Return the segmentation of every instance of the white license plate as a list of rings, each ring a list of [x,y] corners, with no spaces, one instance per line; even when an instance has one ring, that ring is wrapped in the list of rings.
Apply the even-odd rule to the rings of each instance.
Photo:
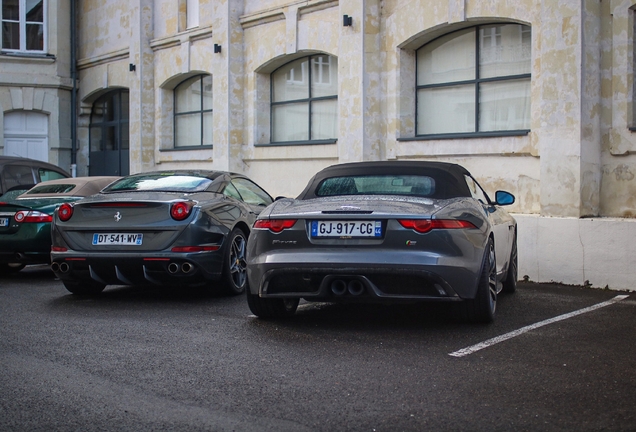
[[[4,227],[9,226],[9,219],[7,218],[0,218],[0,227]]]
[[[311,236],[316,238],[323,237],[331,237],[346,238],[348,237],[378,238],[382,236],[382,226],[381,221],[311,221]]]
[[[92,245],[141,245],[142,243],[143,234],[117,233],[94,233],[92,241]]]

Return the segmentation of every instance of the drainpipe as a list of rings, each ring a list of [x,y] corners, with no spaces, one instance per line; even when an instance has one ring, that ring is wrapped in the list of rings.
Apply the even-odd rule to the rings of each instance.
[[[76,37],[76,13],[75,8],[76,0],[70,0],[71,28],[71,76],[72,82],[71,105],[71,140],[72,144],[71,151],[71,171],[72,177],[76,177],[77,173],[77,79],[76,56],[76,49],[77,42]]]

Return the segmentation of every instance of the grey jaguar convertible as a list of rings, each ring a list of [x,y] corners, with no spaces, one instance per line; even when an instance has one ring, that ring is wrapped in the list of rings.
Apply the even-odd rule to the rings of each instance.
[[[247,272],[249,284],[247,299],[251,311],[260,318],[280,318],[294,314],[300,300],[328,302],[391,302],[442,301],[456,302],[463,318],[471,322],[491,322],[494,318],[498,294],[502,291],[515,292],[517,277],[516,220],[500,207],[514,203],[514,195],[498,190],[492,200],[467,170],[459,165],[438,162],[390,161],[353,163],[332,166],[318,172],[296,199],[279,199],[265,209],[256,220],[248,244]]]
[[[99,194],[73,203],[64,203],[55,212],[52,230],[51,268],[70,292],[77,294],[98,294],[108,285],[128,285],[145,284],[217,287],[229,294],[241,294],[246,288],[246,241],[251,227],[260,211],[273,201],[269,194],[245,176],[219,171],[162,171],[127,176],[103,189]]]

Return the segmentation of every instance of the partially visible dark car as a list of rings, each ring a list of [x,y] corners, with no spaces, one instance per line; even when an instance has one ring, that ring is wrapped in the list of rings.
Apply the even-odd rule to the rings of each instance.
[[[69,173],[57,166],[49,163],[37,160],[26,158],[10,156],[0,156],[0,195],[2,195],[10,190],[24,186],[25,190],[40,182],[45,181],[72,177]]]
[[[247,270],[249,282],[247,300],[252,313],[262,318],[278,318],[293,315],[300,300],[331,302],[402,302],[435,301],[456,302],[465,319],[472,322],[489,322],[493,320],[499,291],[515,291],[517,276],[516,222],[501,206],[514,203],[514,196],[504,191],[497,191],[494,200],[490,199],[470,173],[460,165],[437,162],[392,161],[354,163],[331,166],[317,173],[297,199],[280,199],[263,211],[256,221],[249,240]]]
[[[243,294],[247,284],[245,256],[247,239],[252,225],[260,212],[273,201],[270,195],[250,179],[240,174],[217,171],[180,170],[143,173],[124,177],[92,197],[60,206],[54,216],[51,268],[73,294],[98,294],[108,285],[131,285],[144,284],[219,287],[228,294]]]
[[[11,273],[19,271],[27,264],[50,263],[51,235],[51,224],[53,211],[62,203],[75,201],[98,192],[119,177],[79,177],[77,178],[67,178],[41,182],[27,191],[21,190],[18,186],[0,197],[0,270]]]

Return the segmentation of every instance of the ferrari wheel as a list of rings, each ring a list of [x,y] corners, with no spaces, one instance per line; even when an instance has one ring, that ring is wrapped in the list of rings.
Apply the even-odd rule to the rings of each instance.
[[[232,295],[238,295],[243,293],[247,287],[246,256],[246,251],[247,239],[245,233],[236,227],[231,233],[229,237],[229,242],[224,263],[224,283],[226,293]]]
[[[514,237],[512,247],[508,269],[505,281],[503,283],[503,292],[508,293],[514,293],[516,289],[518,277],[518,264],[517,243],[516,232]]]
[[[105,285],[99,283],[94,281],[84,281],[80,282],[72,281],[63,281],[65,288],[70,292],[76,295],[83,295],[87,296],[100,294],[104,289]]]
[[[248,290],[247,295],[247,299],[248,305],[252,313],[260,318],[268,319],[269,318],[286,318],[292,316],[296,311],[299,303],[299,299],[264,298],[259,297],[258,295],[252,294]]]
[[[22,270],[25,266],[25,264],[17,263],[3,263],[1,264],[0,265],[0,271],[5,274],[16,273]]]
[[[497,297],[497,281],[496,268],[495,249],[492,239],[489,239],[486,247],[476,295],[474,299],[466,300],[462,303],[464,310],[464,316],[468,321],[476,323],[491,323],[494,319],[496,309]]]

